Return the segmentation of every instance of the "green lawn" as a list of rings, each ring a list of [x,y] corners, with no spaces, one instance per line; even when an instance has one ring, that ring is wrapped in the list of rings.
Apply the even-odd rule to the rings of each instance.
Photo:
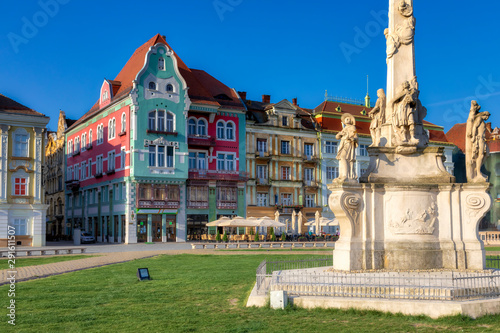
[[[15,267],[22,267],[29,266],[40,265],[58,262],[74,260],[86,258],[93,257],[92,255],[66,255],[64,256],[40,257],[17,257],[15,260]],[[9,263],[7,258],[3,259],[0,259],[0,270],[8,268]]]
[[[7,286],[0,287],[0,298],[3,309],[0,332],[205,332],[374,332],[498,332],[500,328],[500,316],[490,316],[475,320],[458,316],[434,321],[426,317],[408,317],[400,315],[391,315],[368,311],[310,310],[290,308],[286,310],[272,310],[268,308],[246,308],[244,304],[255,281],[255,269],[266,255],[239,256],[231,255],[216,256],[178,255],[174,256],[162,256],[65,274],[37,280],[18,283],[16,287],[16,326],[12,327],[6,323]],[[148,267],[153,281],[137,282],[136,271],[138,267]],[[291,257],[277,255],[272,260]]]
[[[488,251],[500,251],[500,247],[485,247],[485,250]]]
[[[313,252],[323,251],[328,252],[333,252],[334,248],[292,248],[294,249],[288,248],[266,248],[250,249],[252,248],[246,249],[241,248],[239,249],[219,249],[216,251],[258,251],[256,252],[263,251],[267,251],[265,252],[272,251],[277,251],[288,252],[292,251]]]

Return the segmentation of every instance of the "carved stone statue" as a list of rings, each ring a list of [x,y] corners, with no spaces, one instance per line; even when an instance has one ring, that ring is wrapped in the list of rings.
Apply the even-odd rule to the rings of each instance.
[[[341,141],[338,149],[337,160],[339,160],[339,177],[334,180],[334,182],[356,182],[357,177],[355,169],[356,149],[358,145],[358,137],[355,125],[355,117],[347,113],[342,116],[343,130],[336,135],[336,138]]]
[[[415,98],[415,92],[411,90],[410,82],[406,81],[402,85],[400,89],[395,96],[391,103],[393,112],[393,126],[399,143],[403,145],[415,145],[419,142],[415,137],[415,110],[417,102]]]
[[[375,146],[379,146],[380,142],[381,131],[381,127],[384,122],[385,118],[386,102],[386,97],[384,89],[378,89],[377,94],[378,98],[375,106],[369,113],[370,118],[372,119],[370,127],[370,131],[372,139],[372,143],[369,147]]]
[[[393,57],[397,53],[400,46],[403,45],[410,45],[414,40],[416,20],[413,14],[413,7],[404,0],[401,0],[399,4],[398,10],[401,15],[406,18],[402,24],[398,25],[393,33],[389,33],[389,28],[384,31],[387,41],[387,61]]]
[[[474,99],[471,103],[471,108],[467,122],[466,133],[466,171],[468,182],[487,182],[487,177],[481,173],[480,169],[489,152],[485,137],[486,131],[486,126],[485,121],[489,118],[490,114],[489,112],[479,112],[481,108]]]

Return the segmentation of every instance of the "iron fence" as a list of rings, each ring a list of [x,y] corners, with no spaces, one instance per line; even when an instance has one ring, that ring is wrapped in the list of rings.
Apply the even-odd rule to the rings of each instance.
[[[486,259],[486,268],[491,269],[500,269],[500,256],[487,256]]]
[[[483,299],[500,297],[500,270],[494,269],[478,272],[433,271],[429,272],[366,272],[346,273],[329,271],[325,268],[334,264],[332,256],[298,260],[276,261],[263,260],[257,269],[257,290],[258,294],[264,294],[271,290],[285,290],[289,295],[302,296],[323,296],[392,299],[433,300],[447,301]],[[500,256],[494,257],[490,256],[487,260],[487,268],[498,268],[500,264]]]

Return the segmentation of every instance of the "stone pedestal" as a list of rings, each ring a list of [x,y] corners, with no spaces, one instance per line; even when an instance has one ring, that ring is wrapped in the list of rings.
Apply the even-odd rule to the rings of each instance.
[[[492,200],[488,192],[489,184],[415,184],[332,184],[327,187],[332,193],[329,198],[329,205],[339,222],[341,233],[334,252],[334,268],[347,271],[371,269],[410,270],[449,269],[483,269],[485,264],[484,247],[478,236],[478,223],[490,208]]]

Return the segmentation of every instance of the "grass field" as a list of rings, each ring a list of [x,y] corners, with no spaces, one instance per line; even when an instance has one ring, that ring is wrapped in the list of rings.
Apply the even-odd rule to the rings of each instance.
[[[500,247],[485,247],[485,250],[488,251],[500,251]]]
[[[48,264],[58,262],[74,260],[86,258],[93,257],[93,255],[66,255],[64,256],[38,257],[17,257],[15,260],[15,267],[21,267],[39,265]],[[3,259],[3,257],[0,261],[0,270],[8,268],[8,258]]]
[[[498,332],[500,328],[500,316],[490,316],[474,320],[460,316],[434,320],[424,317],[408,317],[400,315],[391,315],[368,311],[310,310],[291,308],[284,310],[272,310],[268,308],[245,308],[245,303],[255,281],[255,269],[266,255],[227,255],[215,256],[178,255],[174,256],[162,256],[65,274],[37,280],[18,283],[16,287],[16,327],[7,324],[6,310],[4,306],[0,326],[0,332],[209,332],[455,332]],[[137,282],[136,270],[141,267],[148,267],[153,281]],[[7,304],[7,286],[1,286],[0,291],[1,304]],[[278,255],[272,259],[291,257]]]

